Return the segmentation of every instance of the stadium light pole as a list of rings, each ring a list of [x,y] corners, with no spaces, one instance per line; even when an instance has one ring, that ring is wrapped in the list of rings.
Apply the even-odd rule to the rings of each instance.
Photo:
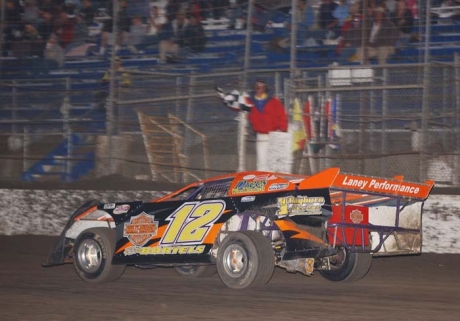
[[[297,49],[296,45],[297,41],[297,9],[296,2],[299,0],[292,0],[291,3],[291,31],[290,29],[291,36],[291,40],[290,45],[291,49],[290,56],[290,69],[291,87],[294,83],[295,74],[296,66],[296,57]],[[291,93],[290,98],[293,98],[293,95]]]
[[[0,27],[0,58],[3,58],[3,43],[5,39],[4,34],[5,13],[5,0],[0,0],[1,2],[1,8]],[[3,59],[0,59],[0,70],[2,69],[2,65]]]
[[[429,105],[430,101],[430,87],[429,89],[430,81],[429,46],[431,27],[431,17],[430,13],[431,9],[431,2],[427,1],[425,13],[425,39],[424,50],[423,77],[423,98],[422,102],[421,127],[421,139],[419,179],[421,180],[425,180],[427,176],[427,172],[428,168],[427,160],[428,130]]]
[[[251,45],[252,23],[252,19],[254,4],[254,0],[248,0],[248,7],[246,29],[245,55],[244,60],[243,80],[242,85],[242,92],[246,91],[248,83],[248,77],[250,66]],[[246,144],[247,122],[246,114],[242,112],[238,116],[238,121],[239,125],[238,130],[238,171],[246,171]]]
[[[112,141],[112,137],[115,132],[115,127],[116,125],[114,99],[115,101],[115,89],[116,87],[115,80],[117,76],[115,68],[116,52],[117,43],[118,35],[118,24],[119,2],[118,0],[113,2],[112,23],[112,34],[113,40],[111,56],[110,64],[109,77],[110,81],[109,86],[109,93],[107,111],[106,117],[108,146],[108,164],[109,172],[112,168],[114,154],[113,149],[114,145]]]

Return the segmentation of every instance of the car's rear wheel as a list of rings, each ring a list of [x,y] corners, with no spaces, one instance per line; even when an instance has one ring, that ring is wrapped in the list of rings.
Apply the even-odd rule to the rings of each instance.
[[[264,285],[271,279],[275,267],[274,253],[270,241],[259,232],[251,231],[243,231],[231,233],[224,238],[219,248],[217,256],[217,267],[218,273],[223,283],[230,288],[237,289],[241,289],[249,287]]]
[[[101,283],[113,281],[119,278],[123,273],[125,269],[125,265],[111,265],[115,247],[116,236],[114,230],[107,228],[95,228],[84,231],[77,239],[74,246],[74,267],[78,275],[85,281],[93,283]]]
[[[186,266],[179,266],[175,267],[177,273],[183,277],[187,278],[191,278],[210,277],[216,274],[217,273],[217,269],[215,265],[190,265]]]
[[[332,281],[342,281],[351,282],[356,281],[363,278],[367,274],[370,269],[372,261],[372,255],[369,253],[361,253],[351,252],[344,247],[339,247],[336,255],[330,260],[331,270],[320,270],[320,274],[325,278]]]

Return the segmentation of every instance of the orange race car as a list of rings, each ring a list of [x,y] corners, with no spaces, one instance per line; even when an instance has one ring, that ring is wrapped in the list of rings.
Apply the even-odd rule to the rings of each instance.
[[[421,217],[423,204],[435,183],[431,180],[422,184],[404,181],[402,175],[389,179],[341,173],[339,168],[331,168],[311,176],[307,176],[255,171],[223,175],[191,184],[162,198],[149,202],[132,202],[102,203],[92,201],[80,207],[70,218],[44,267],[72,262],[79,276],[86,281],[96,283],[112,281],[120,277],[127,266],[145,267],[172,266],[184,277],[204,277],[217,273],[227,287],[238,289],[265,284],[269,281],[276,265],[290,272],[300,272],[309,276],[315,271],[331,281],[353,281],[364,277],[370,268],[373,256],[377,256],[420,253],[422,244]]]

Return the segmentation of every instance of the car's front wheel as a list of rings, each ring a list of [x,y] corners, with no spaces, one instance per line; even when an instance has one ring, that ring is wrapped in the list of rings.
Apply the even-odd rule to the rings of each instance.
[[[125,269],[125,265],[112,265],[112,260],[114,252],[116,237],[114,230],[107,228],[95,228],[84,231],[77,239],[74,246],[74,267],[78,275],[85,281],[93,283],[101,283],[113,281],[119,278],[123,273]]]
[[[218,273],[223,283],[230,288],[237,289],[263,285],[267,283],[271,278],[274,270],[275,262],[273,249],[270,241],[259,232],[253,231],[243,231],[231,233],[224,238],[219,248],[217,256],[217,267]]]
[[[325,278],[332,281],[344,281],[351,282],[356,281],[363,278],[367,274],[370,269],[372,261],[372,255],[369,253],[360,253],[352,252],[344,247],[339,247],[336,255],[330,260],[331,270],[320,270],[320,274]]]

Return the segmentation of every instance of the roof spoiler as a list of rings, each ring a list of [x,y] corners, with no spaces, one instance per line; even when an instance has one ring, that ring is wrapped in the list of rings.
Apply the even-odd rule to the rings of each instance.
[[[435,183],[433,180],[428,180],[423,183],[419,183],[404,181],[403,176],[399,175],[392,178],[385,178],[353,174],[341,173],[339,168],[330,168],[311,176],[301,182],[299,188],[311,189],[314,188],[332,188],[350,191],[354,191],[360,193],[374,193],[388,196],[409,198],[413,199],[424,200],[428,197]]]

